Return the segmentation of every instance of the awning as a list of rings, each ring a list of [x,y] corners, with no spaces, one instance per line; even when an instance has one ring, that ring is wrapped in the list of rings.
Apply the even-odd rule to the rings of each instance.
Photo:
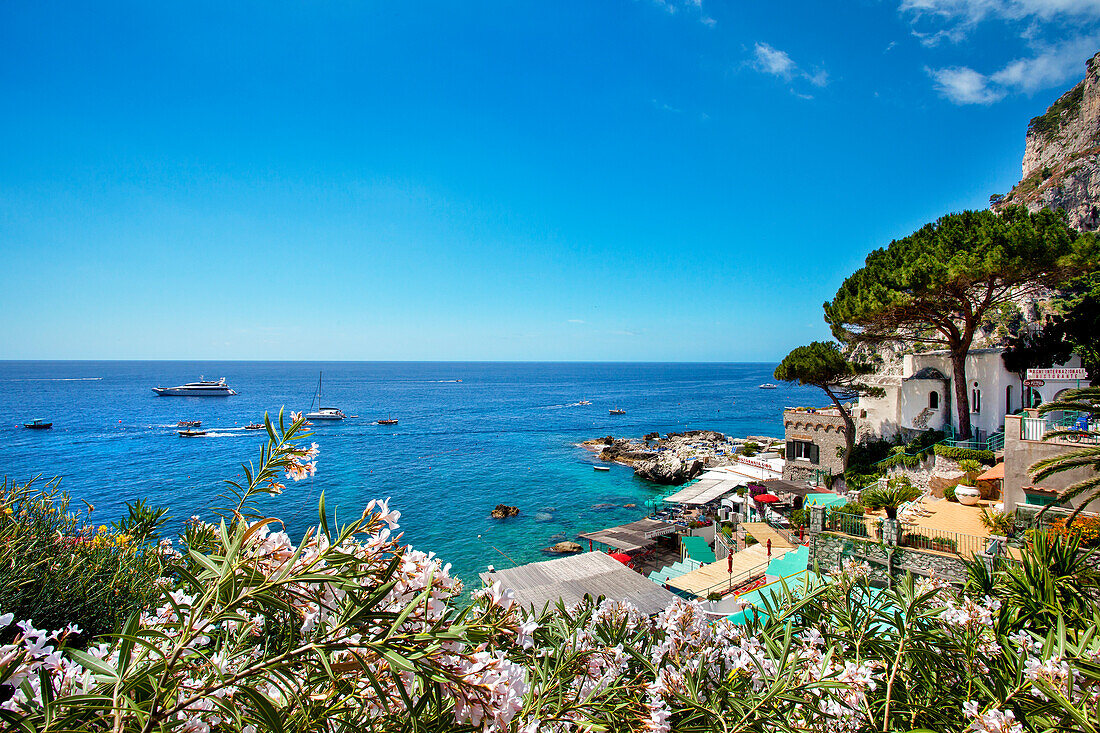
[[[1003,462],[996,465],[990,469],[978,476],[978,480],[1003,480],[1005,477],[1004,463]]]
[[[677,525],[657,520],[643,519],[635,522],[594,532],[579,534],[580,538],[600,543],[620,552],[633,552],[653,546],[655,537],[676,533]]]
[[[691,505],[702,505],[736,492],[738,488],[744,485],[744,481],[725,479],[726,480],[701,479],[673,494],[664,498],[664,502]]]

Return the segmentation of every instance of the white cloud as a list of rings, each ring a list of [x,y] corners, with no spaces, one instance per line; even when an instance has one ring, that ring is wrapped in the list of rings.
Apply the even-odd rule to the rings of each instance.
[[[797,80],[807,81],[814,86],[823,88],[829,84],[829,74],[825,69],[817,68],[811,73],[804,70],[784,51],[776,48],[765,42],[757,42],[754,46],[752,66],[760,72],[776,76],[789,82]],[[812,99],[812,96],[800,93],[792,89],[792,93],[803,98]]]
[[[681,10],[686,10],[698,14],[700,22],[708,26],[712,27],[716,25],[716,20],[708,16],[704,10],[702,0],[653,0],[653,3],[667,12],[673,14]]]
[[[1064,83],[1083,74],[1084,62],[1095,53],[1100,43],[1100,33],[1077,38],[1053,46],[1040,46],[1032,57],[1013,60],[999,70],[987,75],[967,67],[953,67],[927,70],[934,82],[936,88],[944,97],[957,104],[991,104],[1012,93],[1030,93]]]
[[[766,43],[758,42],[754,46],[755,67],[762,72],[780,76],[789,81],[793,71],[797,70],[797,66],[787,53],[773,47]]]
[[[585,324],[586,322],[585,320],[581,319],[568,319],[567,323],[576,324]]]
[[[1100,17],[1100,0],[900,0],[900,10],[917,16],[929,15],[972,25],[990,17],[996,17],[1008,20],[1022,20],[1026,19],[1049,20],[1060,17],[1071,18]]]
[[[936,89],[945,97],[956,104],[990,104],[1000,100],[1004,95],[1003,91],[991,88],[989,78],[978,72],[966,67],[954,67],[939,69],[926,69],[934,81]]]

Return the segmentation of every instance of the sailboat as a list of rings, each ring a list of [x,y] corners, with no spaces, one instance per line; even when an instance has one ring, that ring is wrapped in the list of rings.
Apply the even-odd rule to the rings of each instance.
[[[321,402],[322,396],[322,387],[323,371],[319,375],[318,388],[317,393],[311,405],[311,411],[305,415],[307,420],[342,420],[347,417],[341,410],[335,407],[324,407]],[[316,410],[313,409],[316,404]]]

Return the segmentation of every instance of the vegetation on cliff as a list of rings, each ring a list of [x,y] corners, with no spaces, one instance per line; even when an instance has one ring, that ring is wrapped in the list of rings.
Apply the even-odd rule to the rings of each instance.
[[[1085,82],[1081,81],[1049,107],[1045,113],[1031,119],[1028,128],[1029,133],[1033,132],[1049,139],[1055,137],[1063,124],[1066,120],[1076,117],[1083,99]]]

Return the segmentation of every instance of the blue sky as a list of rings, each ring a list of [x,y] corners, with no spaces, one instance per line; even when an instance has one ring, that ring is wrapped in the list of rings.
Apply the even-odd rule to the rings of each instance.
[[[869,251],[949,211],[980,207],[1018,180],[1027,121],[1083,76],[1085,59],[1100,49],[1100,0],[933,0],[745,3],[679,0],[558,0],[552,3],[424,2],[51,3],[40,0],[0,5],[0,358],[687,360],[776,360],[796,345],[828,335],[819,308]]]

